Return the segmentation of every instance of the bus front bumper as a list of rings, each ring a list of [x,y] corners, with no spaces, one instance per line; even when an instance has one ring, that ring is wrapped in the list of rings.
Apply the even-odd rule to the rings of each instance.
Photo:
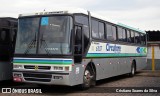
[[[13,70],[13,79],[15,82],[19,82],[34,83],[39,84],[54,85],[63,85],[72,86],[69,81],[70,73],[68,72],[60,72],[48,71],[42,72],[41,70],[41,72],[37,70],[38,71],[27,71],[17,70]]]

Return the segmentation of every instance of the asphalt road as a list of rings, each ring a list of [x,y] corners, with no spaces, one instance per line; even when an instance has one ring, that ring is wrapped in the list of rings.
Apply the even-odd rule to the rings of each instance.
[[[58,95],[77,96],[160,96],[160,71],[156,71],[154,72],[150,71],[146,71],[142,70],[144,71],[137,72],[135,76],[134,77],[130,77],[127,75],[123,75],[110,78],[98,81],[97,82],[96,87],[88,89],[89,90],[82,90],[78,88],[78,86],[69,87],[67,86],[39,86],[35,84],[16,83],[11,81],[6,81],[0,82],[0,91],[0,96],[39,96],[44,96],[48,95],[50,96],[54,95]],[[28,88],[35,89],[33,88],[40,89],[41,89],[42,93],[43,94],[16,94],[18,93],[7,94],[1,93],[2,92],[1,88],[11,88],[20,89],[20,88],[24,89]]]

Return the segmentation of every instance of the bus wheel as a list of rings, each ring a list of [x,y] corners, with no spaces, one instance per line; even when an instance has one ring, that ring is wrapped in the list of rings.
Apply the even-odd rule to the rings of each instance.
[[[87,89],[91,87],[89,86],[91,86],[94,81],[95,83],[94,77],[95,79],[95,75],[92,71],[90,67],[91,66],[87,66],[84,72],[83,79],[83,84],[81,86],[82,89]]]
[[[133,63],[131,67],[131,71],[129,75],[132,77],[135,75],[136,67],[135,69],[135,64]]]

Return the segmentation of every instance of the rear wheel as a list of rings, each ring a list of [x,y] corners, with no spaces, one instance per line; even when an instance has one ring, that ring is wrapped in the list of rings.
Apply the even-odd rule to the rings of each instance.
[[[132,78],[135,74],[136,69],[135,64],[136,63],[132,63],[131,70],[131,72],[129,74]]]

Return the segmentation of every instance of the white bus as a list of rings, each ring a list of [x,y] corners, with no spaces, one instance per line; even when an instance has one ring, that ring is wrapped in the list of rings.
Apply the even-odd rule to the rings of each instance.
[[[14,81],[19,82],[34,83],[38,84],[59,85],[65,85],[69,86],[80,85],[84,88],[88,88],[95,85],[96,81],[102,79],[124,74],[128,73],[133,76],[136,71],[143,69],[146,65],[146,56],[147,50],[146,45],[145,32],[135,28],[133,28],[123,24],[111,22],[111,21],[103,18],[88,11],[82,9],[66,10],[62,10],[50,12],[42,12],[30,14],[19,14],[18,25],[18,32],[17,36],[16,41],[15,53],[13,61],[14,65],[13,76]]]

